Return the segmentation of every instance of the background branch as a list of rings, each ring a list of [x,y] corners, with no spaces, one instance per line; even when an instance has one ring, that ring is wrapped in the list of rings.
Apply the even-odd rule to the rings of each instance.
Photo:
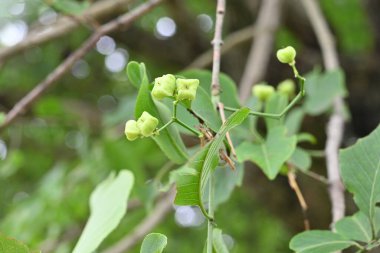
[[[138,18],[152,9],[164,0],[150,0],[127,13],[99,27],[87,41],[86,41],[73,53],[67,58],[51,73],[46,78],[46,79],[39,84],[17,103],[7,114],[4,122],[0,127],[0,131],[7,127],[34,102],[51,86],[65,74],[74,64],[78,60],[82,58],[85,54],[91,50],[96,43],[102,36],[118,29],[125,28]]]
[[[173,187],[165,197],[164,197],[157,203],[156,207],[152,210],[150,215],[145,218],[133,231],[114,245],[104,251],[104,253],[120,253],[127,252],[134,246],[138,243],[155,227],[161,222],[162,222],[165,217],[172,209],[173,202],[175,195],[175,191]]]
[[[332,208],[332,228],[335,222],[344,217],[345,211],[344,188],[340,178],[338,154],[343,135],[344,129],[343,99],[340,96],[334,99],[333,109],[333,113],[331,116],[327,126],[327,139],[325,149],[326,157],[327,161],[328,179],[330,185],[329,192]],[[325,68],[329,71],[339,69],[339,62],[333,37],[318,5],[315,0],[301,0],[308,15],[322,50],[323,57]]]
[[[95,3],[87,10],[80,16],[75,16],[75,20],[71,17],[65,16],[60,17],[53,25],[34,30],[30,32],[26,38],[19,43],[11,47],[1,48],[0,51],[0,65],[2,65],[7,59],[28,49],[42,44],[54,39],[61,37],[79,27],[81,23],[85,23],[89,20],[94,20],[98,21],[104,18],[115,14],[124,12],[127,8],[128,3],[132,2],[132,0],[103,0]]]
[[[228,35],[224,40],[223,46],[221,49],[221,55],[225,54],[226,53],[235,47],[251,39],[256,35],[256,31],[255,26],[252,25],[244,28]],[[197,68],[203,68],[208,66],[212,64],[213,56],[213,50],[211,49],[198,56],[191,64],[186,67],[186,69]]]
[[[259,12],[255,31],[260,31],[260,35],[252,43],[251,49],[248,57],[240,84],[239,94],[242,101],[245,101],[250,95],[252,86],[264,77],[273,47],[274,32],[279,25],[280,21],[281,8],[282,0],[267,0],[262,2],[261,7]]]

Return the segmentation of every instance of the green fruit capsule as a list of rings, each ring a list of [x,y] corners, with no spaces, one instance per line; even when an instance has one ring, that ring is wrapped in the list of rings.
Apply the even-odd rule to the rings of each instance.
[[[140,137],[141,133],[140,129],[137,126],[137,122],[134,120],[130,120],[126,122],[125,128],[125,132],[126,138],[130,141],[132,141]]]
[[[141,136],[142,135],[145,137],[151,136],[156,128],[159,122],[158,119],[149,114],[148,112],[144,111],[140,117],[137,121],[137,126],[141,132]]]
[[[290,46],[287,47],[279,50],[278,50],[276,55],[277,55],[278,60],[282,63],[293,65],[295,62],[296,52],[294,48]]]
[[[196,92],[199,85],[199,80],[197,79],[180,79],[180,78],[176,80],[177,94],[177,100],[190,100],[190,101],[194,100],[196,96]]]
[[[266,101],[273,93],[274,95],[274,89],[273,87],[263,83],[259,83],[261,84],[255,84],[252,90],[253,95],[259,98],[259,100],[264,101]]]
[[[175,76],[171,74],[166,74],[168,75],[164,75],[161,77],[155,78],[154,86],[152,90],[152,95],[154,99],[160,100],[166,97],[173,97],[176,86],[176,80]]]
[[[295,85],[292,79],[287,79],[283,81],[277,86],[277,90],[279,91],[279,93],[289,96],[287,97],[291,97],[294,96],[295,92]]]

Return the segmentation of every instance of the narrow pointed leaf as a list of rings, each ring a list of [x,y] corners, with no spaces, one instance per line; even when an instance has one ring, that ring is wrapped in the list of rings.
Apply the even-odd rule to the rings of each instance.
[[[167,244],[167,238],[165,235],[158,233],[151,233],[146,236],[145,237],[142,243],[141,250],[140,248],[140,253],[162,253]]]
[[[94,252],[105,238],[117,227],[127,210],[127,203],[134,181],[134,176],[129,170],[121,170],[117,176],[113,173],[105,180],[98,185],[91,195],[90,200],[90,210],[91,214],[81,235],[78,242],[74,248],[73,253],[90,253]]]
[[[297,253],[330,253],[341,250],[345,249],[356,244],[355,242],[346,239],[342,236],[338,234],[334,233],[330,231],[324,231],[315,230],[311,231],[307,231],[297,235],[290,240],[290,249],[294,250]]]
[[[181,170],[176,173],[175,177],[177,188],[177,192],[175,200],[175,204],[180,205],[198,205],[204,210],[202,198],[211,172],[217,165],[219,160],[218,156],[219,150],[228,131],[242,123],[249,113],[249,108],[242,108],[230,116],[220,129],[214,139],[194,155],[190,160]]]
[[[364,138],[360,139],[357,143],[350,147],[341,151],[340,154],[340,168],[343,181],[347,189],[354,195],[354,199],[360,210],[371,219],[370,220],[373,224],[375,213],[376,203],[380,202],[380,126],[378,126],[371,134]]]
[[[335,226],[336,232],[348,239],[364,242],[370,242],[372,238],[372,234],[371,225],[369,221],[368,217],[361,212],[359,212],[354,215],[350,217],[346,217],[338,221]]]
[[[236,150],[237,156],[239,161],[241,162],[249,160],[253,162],[259,166],[267,176],[271,180],[275,178],[278,174],[280,170],[282,165],[290,158],[294,151],[296,147],[296,136],[288,137],[286,134],[286,128],[282,126],[279,127],[270,128],[265,142],[259,143],[253,143],[245,142],[240,145]]]

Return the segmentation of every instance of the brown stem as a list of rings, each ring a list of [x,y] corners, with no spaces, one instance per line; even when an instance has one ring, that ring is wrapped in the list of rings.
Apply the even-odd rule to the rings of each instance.
[[[21,114],[27,110],[30,105],[38,99],[41,95],[67,72],[74,64],[77,60],[81,59],[84,55],[90,51],[99,39],[102,36],[118,29],[125,28],[138,18],[152,9],[164,0],[150,0],[127,13],[103,25],[96,30],[89,39],[88,39],[73,53],[67,58],[52,72],[46,77],[46,79],[39,84],[17,103],[8,113],[4,122],[0,127],[0,131],[5,129],[8,126]]]
[[[296,175],[294,171],[295,170],[290,170],[287,175],[288,177],[288,181],[290,186],[294,191],[295,192],[299,203],[301,207],[304,219],[304,224],[305,230],[310,230],[310,225],[307,213],[308,207],[306,202],[300,189],[296,180]]]
[[[340,178],[338,154],[342,139],[344,130],[344,122],[343,105],[344,103],[342,97],[336,97],[333,106],[333,113],[331,116],[327,126],[327,139],[325,149],[327,164],[327,168],[329,184],[329,192],[332,209],[332,229],[336,222],[344,216],[345,212],[344,187]],[[302,2],[315,32],[322,50],[323,57],[325,68],[329,71],[339,69],[339,62],[335,46],[334,39],[328,27],[328,25],[316,1],[314,0],[302,0]]]

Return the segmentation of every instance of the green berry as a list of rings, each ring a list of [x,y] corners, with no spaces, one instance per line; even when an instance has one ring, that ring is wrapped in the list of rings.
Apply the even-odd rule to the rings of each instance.
[[[282,63],[289,64],[291,65],[295,63],[296,52],[294,48],[290,46],[287,47],[282,49],[281,49],[277,51],[277,56],[278,60]]]
[[[154,86],[152,90],[152,94],[153,98],[160,100],[166,97],[173,97],[176,86],[176,79],[174,75],[168,74],[167,75],[163,75],[162,77],[155,78]]]
[[[182,79],[180,78],[176,80],[177,94],[177,100],[190,100],[190,101],[194,100],[196,96],[196,92],[199,85],[199,80],[197,79]]]
[[[145,137],[151,136],[156,128],[159,122],[158,119],[149,114],[148,112],[144,111],[140,117],[137,121],[137,126],[141,132],[141,136],[142,135]]]
[[[291,97],[294,96],[295,92],[295,85],[292,79],[287,79],[283,81],[277,86],[277,90],[279,91],[279,93],[289,96],[287,97]]]
[[[274,93],[274,89],[273,87],[263,83],[258,84],[254,85],[252,91],[254,96],[258,97],[261,101],[265,101]]]
[[[139,137],[141,133],[139,128],[137,126],[137,122],[134,120],[130,120],[126,122],[125,128],[125,132],[126,138],[130,141],[132,141],[138,138]]]

